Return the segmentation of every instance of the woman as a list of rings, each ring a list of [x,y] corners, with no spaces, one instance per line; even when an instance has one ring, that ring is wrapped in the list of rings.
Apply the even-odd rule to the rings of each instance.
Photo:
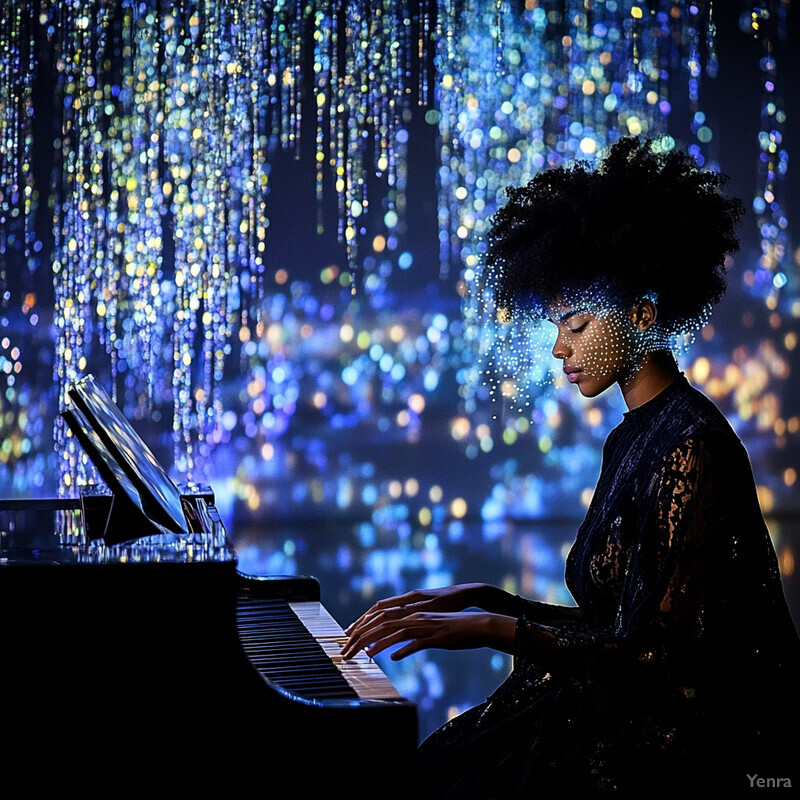
[[[529,601],[482,583],[419,591],[380,601],[349,628],[345,657],[363,648],[372,656],[400,643],[395,660],[426,648],[490,647],[515,655],[513,672],[488,700],[447,723],[420,745],[420,783],[424,797],[501,798],[692,788],[747,790],[760,778],[793,778],[794,764],[796,711],[798,638],[784,599],[775,554],[760,511],[748,455],[723,415],[681,375],[671,348],[703,323],[725,289],[726,256],[738,250],[736,231],[742,204],[723,195],[724,177],[698,168],[692,158],[659,141],[619,140],[594,170],[578,165],[543,171],[524,187],[508,190],[508,202],[496,213],[486,258],[488,294],[502,320],[545,319],[557,326],[552,354],[581,394],[592,398],[618,384],[629,412],[605,442],[602,469],[592,501],[567,560],[566,579],[577,606],[563,607]]]

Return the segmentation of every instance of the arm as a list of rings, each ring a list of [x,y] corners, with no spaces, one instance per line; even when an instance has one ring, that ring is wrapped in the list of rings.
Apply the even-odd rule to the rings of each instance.
[[[509,653],[514,653],[518,617],[525,616],[530,619],[560,619],[575,618],[579,613],[577,609],[529,601],[488,584],[473,583],[428,590],[415,590],[399,596],[380,600],[346,630],[349,638],[342,652],[348,658],[363,648],[372,656],[403,641],[410,643],[394,653],[393,658],[398,659],[425,648],[463,649],[478,647],[488,647]],[[473,608],[483,609],[483,613],[466,610]]]
[[[392,660],[398,660],[426,648],[461,649],[487,647],[509,653],[513,652],[517,619],[513,617],[486,612],[461,611],[457,612],[422,612],[400,613],[388,611],[358,627],[349,629],[349,638],[342,651],[343,657],[349,658],[363,648],[371,658],[395,644],[406,643],[392,654]]]
[[[355,622],[347,630],[353,629],[378,613],[391,609],[404,608],[409,611],[426,611],[449,612],[460,611],[470,608],[477,608],[492,613],[538,620],[562,618],[573,619],[581,614],[577,608],[532,601],[510,593],[495,586],[483,583],[468,583],[439,588],[411,591],[399,596],[387,598],[377,602]]]

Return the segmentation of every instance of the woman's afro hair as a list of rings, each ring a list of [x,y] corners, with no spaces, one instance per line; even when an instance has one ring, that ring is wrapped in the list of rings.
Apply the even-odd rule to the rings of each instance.
[[[661,323],[674,330],[694,326],[725,293],[726,256],[740,249],[736,230],[744,211],[741,201],[722,193],[728,177],[700,168],[690,155],[669,147],[671,140],[624,137],[613,144],[594,169],[582,163],[543,170],[522,188],[508,187],[507,202],[496,211],[488,237],[484,279],[494,294],[494,304],[509,316],[547,316],[547,309],[558,297],[601,287],[607,298],[631,305],[639,298],[655,294]]]

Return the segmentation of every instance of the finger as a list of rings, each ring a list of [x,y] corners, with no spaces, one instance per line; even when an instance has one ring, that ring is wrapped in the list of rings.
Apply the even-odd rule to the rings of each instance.
[[[352,632],[342,648],[341,653],[342,657],[346,658],[350,658],[366,647],[378,637],[373,628],[369,627],[364,628],[356,630]]]
[[[390,657],[394,661],[399,661],[408,656],[427,648],[428,646],[423,639],[416,639],[409,642],[404,646],[393,652]]]
[[[372,658],[392,647],[399,644],[406,643],[398,652],[406,654],[399,656],[401,658],[423,648],[422,640],[414,638],[412,633],[407,629],[403,628],[380,638],[365,648],[365,652]],[[392,654],[392,658],[396,661],[396,654]]]
[[[378,601],[356,620],[345,629],[345,633],[349,635],[357,628],[373,618],[378,614],[389,609],[402,608],[427,602],[430,602],[431,598],[422,590],[415,589],[400,595],[382,599]]]
[[[376,627],[369,627],[363,630],[355,632],[345,644],[341,652],[344,658],[349,658],[355,655],[361,650],[365,650],[378,641],[381,637],[389,632],[384,626],[378,626]]]
[[[380,614],[383,613],[383,609],[376,606],[374,606],[366,612],[354,622],[346,629],[346,633],[351,634],[349,633],[368,624]]]
[[[396,602],[402,598],[387,598],[376,603],[349,626],[344,630],[347,634],[371,620],[381,613],[388,609],[402,606],[404,604]]]
[[[398,620],[409,616],[419,610],[418,604],[395,607],[388,607],[384,610],[379,610],[364,616],[355,622],[345,630],[346,635],[351,638],[356,636],[387,621]]]
[[[369,655],[380,652],[373,649],[378,641],[399,631],[407,630],[408,626],[406,619],[389,619],[383,618],[372,623],[359,630],[355,630],[341,650],[343,658],[351,657],[361,650],[366,649]]]

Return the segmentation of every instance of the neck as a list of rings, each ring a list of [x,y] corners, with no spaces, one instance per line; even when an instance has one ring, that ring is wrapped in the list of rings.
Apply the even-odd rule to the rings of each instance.
[[[670,351],[660,350],[648,355],[642,365],[627,382],[620,384],[624,401],[630,411],[644,404],[656,396],[681,375],[674,357]]]

